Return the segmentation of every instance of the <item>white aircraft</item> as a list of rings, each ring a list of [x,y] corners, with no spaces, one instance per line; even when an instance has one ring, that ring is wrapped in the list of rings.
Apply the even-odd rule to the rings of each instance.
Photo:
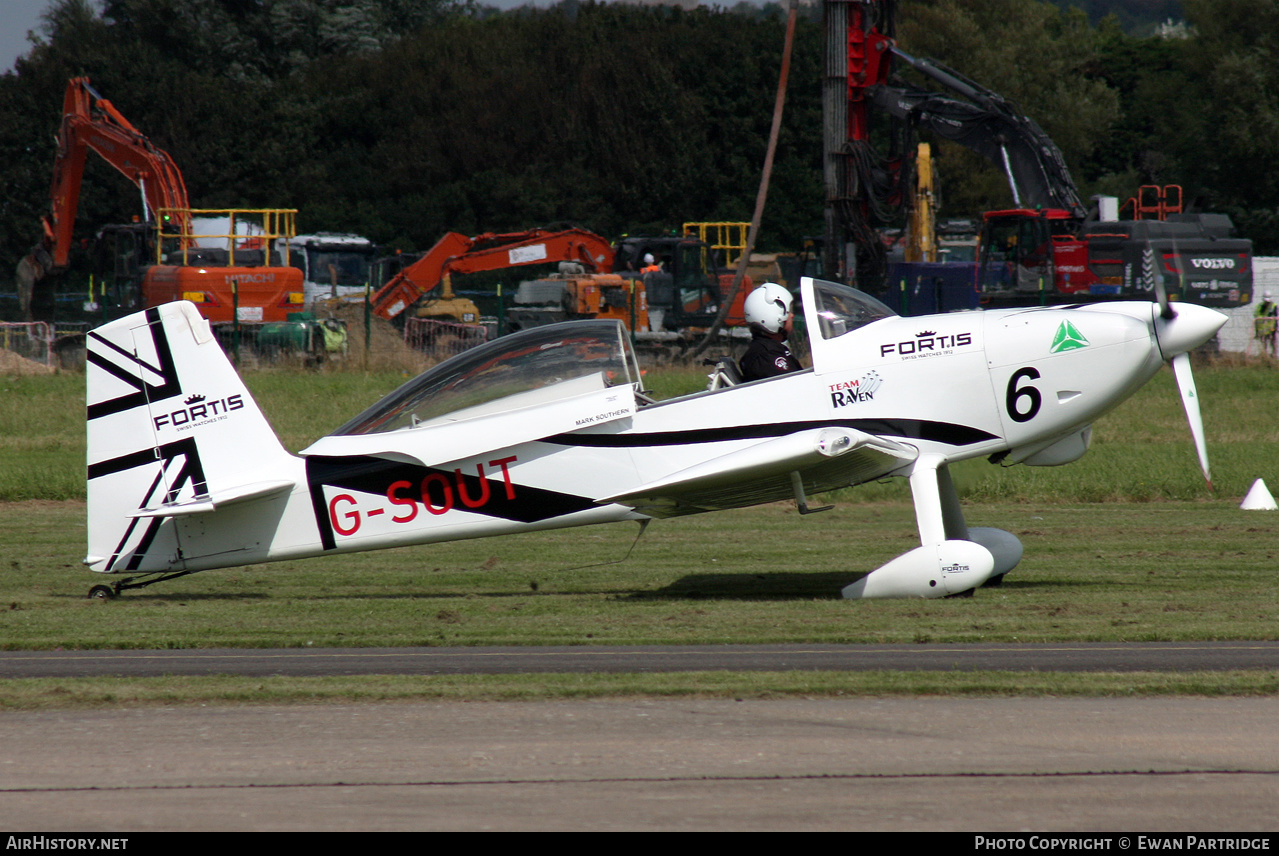
[[[178,301],[107,324],[88,335],[88,554],[84,561],[93,571],[125,577],[89,593],[98,598],[207,569],[588,524],[648,520],[790,499],[805,513],[812,494],[895,475],[910,479],[921,545],[844,587],[845,598],[948,597],[998,581],[1019,562],[1023,546],[1010,532],[966,527],[949,464],[979,456],[1001,464],[1058,465],[1077,460],[1088,448],[1092,422],[1127,398],[1171,359],[1180,384],[1206,479],[1208,468],[1188,352],[1212,338],[1227,319],[1201,306],[1129,302],[900,317],[861,291],[806,277],[800,288],[813,368],[657,403],[646,396],[625,328],[615,321],[578,321],[530,329],[470,350],[428,370],[296,456],[285,451],[194,305]]]

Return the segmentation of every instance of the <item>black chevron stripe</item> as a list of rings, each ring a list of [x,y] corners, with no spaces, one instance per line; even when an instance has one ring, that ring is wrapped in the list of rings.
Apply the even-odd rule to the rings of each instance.
[[[87,361],[131,386],[135,391],[113,399],[88,405],[88,419],[92,420],[146,405],[150,401],[157,401],[182,394],[181,384],[158,310],[154,308],[146,310],[147,323],[159,360],[160,366],[152,366],[139,359],[135,353],[131,353],[93,333],[88,334],[93,343],[110,349],[135,365],[137,370],[131,371],[90,348],[86,357]],[[163,379],[160,385],[147,383],[142,376],[143,369],[156,373]]]
[[[997,439],[997,436],[983,430],[958,424],[915,419],[856,419],[852,420],[826,420],[760,424],[663,432],[616,434],[595,434],[567,433],[550,436],[540,441],[557,445],[604,448],[636,448],[721,442],[748,439],[769,439],[816,428],[837,427],[849,428],[877,436],[924,440],[962,446]]]

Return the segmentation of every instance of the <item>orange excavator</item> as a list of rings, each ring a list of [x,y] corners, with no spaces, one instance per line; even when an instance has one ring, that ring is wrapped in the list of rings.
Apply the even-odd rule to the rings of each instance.
[[[100,291],[90,294],[89,320],[103,321],[181,297],[195,302],[204,316],[214,323],[285,321],[288,312],[302,308],[302,273],[294,267],[272,267],[275,240],[293,235],[293,210],[277,209],[199,211],[191,209],[183,176],[169,155],[153,144],[83,77],[71,79],[67,86],[51,191],[51,212],[43,218],[43,238],[18,265],[19,301],[23,315],[30,320],[44,280],[68,268],[86,156],[91,149],[141,189],[145,223],[106,227],[100,237],[98,268]],[[196,235],[196,214],[212,215],[207,222],[218,223]],[[256,220],[253,237],[245,238],[240,226]]]
[[[412,306],[417,317],[477,324],[480,311],[473,302],[453,293],[452,276],[521,266],[569,263],[591,273],[606,274],[612,270],[613,250],[605,238],[580,229],[553,231],[534,229],[523,232],[502,234],[488,233],[473,237],[449,232],[416,261],[405,267],[374,294],[371,300],[373,313],[391,321]]]
[[[371,301],[374,313],[388,320],[403,316],[410,308],[415,317],[463,323],[479,323],[481,314],[474,302],[453,292],[452,275],[525,266],[559,264],[559,273],[521,282],[503,320],[511,331],[570,319],[617,318],[636,334],[653,338],[679,338],[683,331],[710,326],[726,288],[723,278],[708,267],[712,247],[695,237],[624,238],[614,246],[598,235],[577,228],[558,231],[534,229],[523,232],[469,237],[455,233],[446,234],[429,252],[407,265],[374,294]],[[749,281],[729,322],[742,323],[740,301],[750,288]]]

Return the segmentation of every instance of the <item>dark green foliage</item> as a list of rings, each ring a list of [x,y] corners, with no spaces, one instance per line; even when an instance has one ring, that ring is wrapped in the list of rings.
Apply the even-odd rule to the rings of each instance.
[[[38,235],[38,216],[44,211],[62,90],[68,77],[83,74],[183,169],[194,206],[298,207],[300,229],[357,231],[389,246],[428,247],[445,231],[508,231],[569,221],[611,236],[654,225],[673,230],[689,219],[750,219],[762,164],[784,40],[784,18],[777,8],[746,13],[566,3],[554,9],[494,14],[448,0],[419,4],[405,0],[111,0],[99,14],[80,0],[60,0],[49,15],[46,41],[0,82],[0,147],[7,165],[1,278]],[[773,187],[778,215],[770,219],[760,246],[790,247],[821,226],[819,26],[803,21]],[[137,194],[102,163],[90,163],[79,221],[82,233],[136,214]]]
[[[584,5],[453,22],[449,27],[423,29],[379,55],[312,69],[309,100],[326,104],[316,138],[325,142],[328,161],[342,163],[325,191],[341,216],[372,191],[379,197],[386,238],[405,237],[420,246],[449,229],[465,232],[512,230],[567,220],[612,236],[651,222],[673,227],[688,219],[749,219],[764,153],[784,31],[778,22],[709,12]],[[789,152],[790,170],[779,174],[779,197],[806,196],[807,221],[775,226],[788,243],[820,223],[820,157],[816,59],[810,51],[797,67],[808,85],[793,89],[794,105],[782,143]],[[309,182],[293,187],[300,201],[321,189]],[[316,198],[298,206],[312,214],[326,203]]]
[[[1112,17],[1126,32],[1136,36],[1148,36],[1154,33],[1159,26],[1169,21],[1179,21],[1184,17],[1182,0],[1049,0],[1061,9],[1076,8],[1083,10],[1094,25],[1098,24],[1107,17]]]
[[[784,38],[785,10],[781,4],[695,9],[566,1],[551,9],[498,12],[467,0],[58,0],[51,5],[40,42],[0,82],[0,283],[7,290],[15,264],[37,238],[48,191],[62,96],[68,77],[84,75],[183,169],[194,206],[298,207],[300,229],[358,231],[387,246],[424,249],[449,230],[472,234],[572,222],[610,237],[695,220],[749,220],[765,151]],[[1177,3],[1080,4],[1072,12],[1035,0],[903,0],[899,38],[905,50],[939,60],[1020,104],[1060,145],[1085,198],[1099,191],[1129,197],[1140,183],[1179,183],[1201,206],[1230,212],[1262,253],[1279,251],[1279,182],[1270,168],[1279,114],[1273,57],[1276,4],[1270,0],[1187,0],[1188,38],[1141,38],[1142,28]],[[821,101],[822,41],[819,5],[806,9],[799,20],[785,116],[759,246],[763,250],[795,249],[802,236],[822,231]],[[1010,203],[1002,174],[959,147],[939,152],[943,216],[969,216]],[[138,214],[138,193],[99,159],[91,157],[83,188],[77,235]],[[1108,12],[1140,14],[1138,19],[1095,18]]]

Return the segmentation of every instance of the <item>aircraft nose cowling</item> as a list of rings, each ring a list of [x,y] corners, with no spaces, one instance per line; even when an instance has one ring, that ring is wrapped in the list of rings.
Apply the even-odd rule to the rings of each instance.
[[[1155,335],[1161,352],[1166,361],[1180,354],[1188,352],[1210,340],[1228,320],[1225,314],[1197,304],[1173,304],[1176,314],[1170,318],[1161,317],[1156,306],[1154,322]]]
[[[971,541],[950,540],[939,544],[923,545],[895,559],[843,589],[841,594],[847,599],[892,598],[936,598],[960,593],[979,587],[993,575],[996,560],[987,548]]]

